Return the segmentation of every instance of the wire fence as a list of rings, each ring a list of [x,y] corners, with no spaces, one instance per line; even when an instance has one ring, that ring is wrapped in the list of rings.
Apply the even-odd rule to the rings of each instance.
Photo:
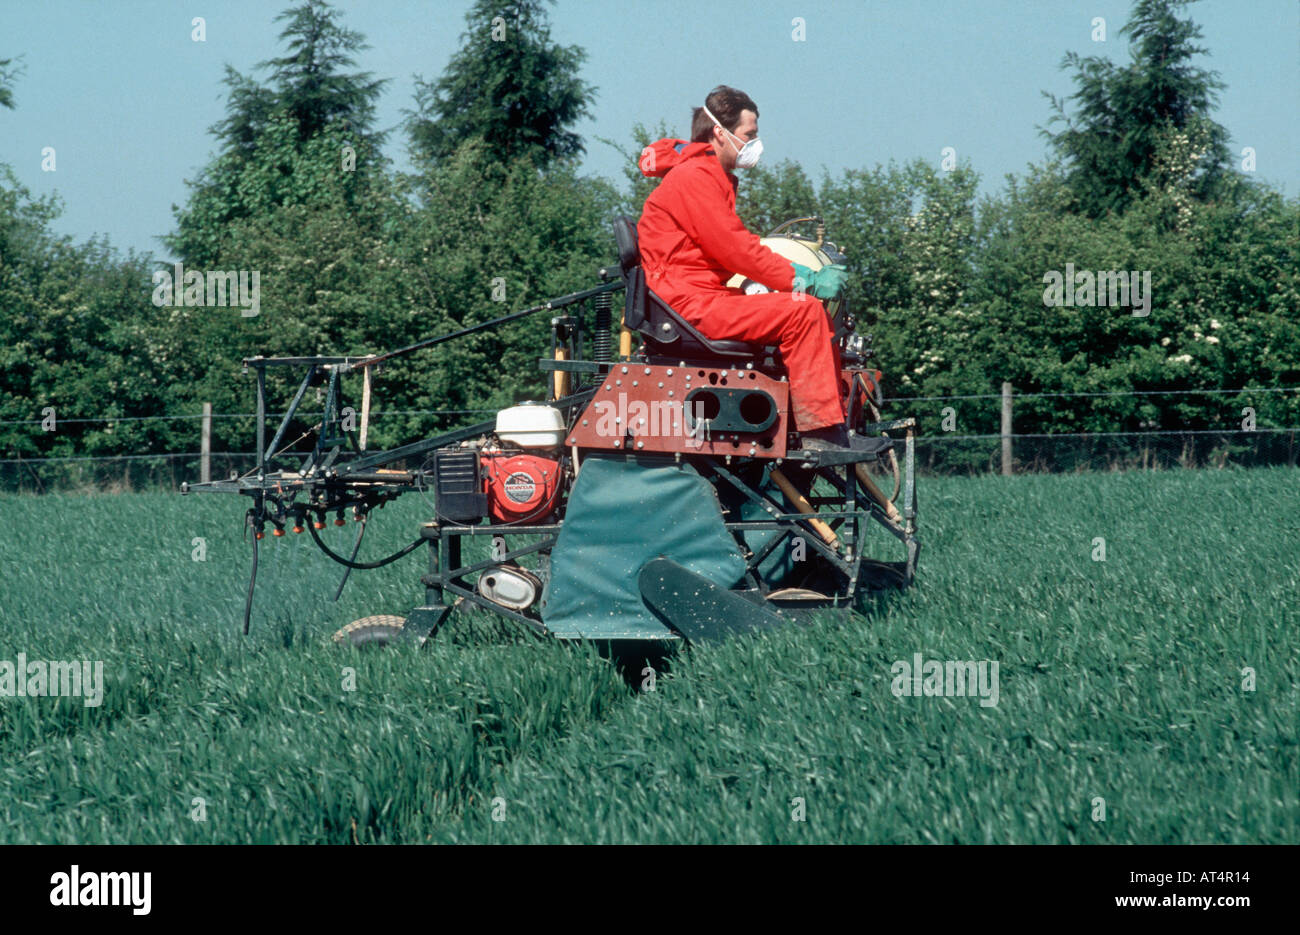
[[[144,423],[210,419],[256,419],[256,413],[212,413],[208,415],[201,413],[171,416],[105,416],[90,418],[71,418],[57,417],[56,424],[107,424],[139,422]],[[449,415],[495,413],[496,409],[431,409],[427,410],[383,410],[370,412],[371,417],[398,415]],[[48,421],[43,418],[21,420],[0,420],[0,426],[11,425],[42,425]],[[267,412],[266,419],[283,418],[284,412]],[[323,416],[323,412],[306,412],[300,410],[299,415],[317,417]]]
[[[1231,466],[1297,465],[1300,454],[1300,427],[1268,427],[1251,430],[1155,430],[1053,433],[1031,433],[922,436],[917,438],[917,463],[922,474],[979,473],[1032,473],[1189,468],[1223,468]],[[1010,446],[1011,456],[1007,459],[1003,446]]]
[[[925,471],[948,473],[1099,470],[1279,464],[1297,464],[1297,433],[1300,429],[1300,386],[1151,390],[1018,392],[1005,381],[1000,393],[898,398],[889,401],[919,418],[918,460]]]
[[[1058,398],[1134,397],[1195,395],[1202,396],[1238,396],[1250,394],[1264,394],[1300,392],[1300,387],[1269,387],[1265,388],[1246,387],[1240,388],[1153,390],[1080,392],[1013,392],[1015,399]],[[926,401],[959,400],[999,400],[1003,398],[1002,393],[942,396],[917,396],[886,398],[886,404]]]
[[[1171,397],[1235,397],[1237,402],[1254,397],[1279,400],[1287,393],[1300,394],[1300,387],[1261,387],[1119,391],[1007,393],[999,393],[886,398],[885,409],[890,416],[917,415],[917,463],[922,473],[959,473],[1072,471],[1277,464],[1296,465],[1300,455],[1300,426],[1246,425],[1235,410],[1222,413],[1222,427],[1123,428],[1062,432],[1015,431],[1012,403],[1046,400]],[[245,473],[255,466],[256,454],[238,451],[187,451],[99,455],[83,454],[0,457],[0,490],[30,492],[61,490],[121,491],[147,489],[178,489],[181,483],[198,481],[205,472],[215,480]],[[59,416],[55,425],[104,425],[213,420],[256,420],[256,413],[201,413],[165,416]],[[1001,432],[961,431],[952,410],[934,404],[999,402],[1002,408]],[[370,418],[414,417],[445,422],[451,417],[492,415],[496,409],[373,410]],[[50,426],[47,418],[0,420],[0,426]],[[977,409],[975,422],[990,422],[991,414]],[[268,425],[283,417],[283,412],[265,414]],[[1051,416],[1051,409],[1034,411],[1035,420]],[[299,413],[299,418],[309,421],[323,413]],[[1292,399],[1287,410],[1297,409]]]
[[[1295,393],[1300,395],[1300,386],[1260,387],[1074,392],[1012,392],[1014,400],[1085,398],[1127,398],[1193,396],[1244,396]],[[137,416],[57,417],[57,424],[100,424],[160,422],[237,419],[256,419],[256,412],[234,413],[217,413],[213,412],[162,416]],[[905,396],[884,398],[883,403],[888,407],[903,406],[920,402],[1003,400],[1005,393],[987,393],[934,396]],[[372,410],[369,417],[402,416],[431,416],[491,414],[499,410],[488,408],[461,409]],[[44,425],[49,419],[41,417],[28,419],[0,420],[0,426]],[[282,418],[285,413],[268,411],[265,416],[268,420]],[[300,410],[298,415],[317,417],[324,413]]]
[[[147,490],[178,490],[182,482],[194,482],[200,479],[202,456],[199,452],[153,454],[0,459],[0,491],[25,493],[48,493],[57,491],[118,493]],[[209,452],[210,477],[224,478],[245,473],[256,465],[256,454],[251,452]]]

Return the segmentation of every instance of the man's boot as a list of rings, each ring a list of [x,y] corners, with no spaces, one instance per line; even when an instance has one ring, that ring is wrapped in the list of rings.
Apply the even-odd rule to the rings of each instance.
[[[880,457],[893,446],[892,440],[885,437],[871,437],[849,434],[844,424],[838,424],[800,433],[802,449],[808,451],[840,451],[851,450],[859,452],[870,452]],[[804,462],[803,467],[813,467],[812,462]]]
[[[846,426],[842,423],[799,433],[803,449],[823,451],[828,450],[846,450],[850,448],[850,441]]]

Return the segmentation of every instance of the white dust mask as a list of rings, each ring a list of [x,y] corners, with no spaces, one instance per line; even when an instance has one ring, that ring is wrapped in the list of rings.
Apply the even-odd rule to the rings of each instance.
[[[760,139],[755,138],[738,147],[733,142],[733,147],[737,148],[736,168],[744,169],[753,167],[757,164],[762,153],[763,147]],[[708,108],[704,105],[703,109],[716,125],[735,140],[739,142],[739,137],[725,128],[721,124]]]

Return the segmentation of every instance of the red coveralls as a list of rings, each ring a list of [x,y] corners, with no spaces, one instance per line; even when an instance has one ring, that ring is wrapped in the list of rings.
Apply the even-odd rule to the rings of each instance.
[[[646,200],[637,231],[647,286],[708,338],[738,340],[779,346],[789,376],[792,414],[796,429],[805,431],[846,422],[839,391],[839,354],[833,346],[829,319],[822,303],[810,294],[792,294],[794,271],[792,263],[762,245],[759,238],[746,230],[735,212],[737,178],[725,172],[710,145],[663,138],[643,150],[640,167],[645,176],[664,178]],[[736,273],[779,291],[749,296],[724,284]]]

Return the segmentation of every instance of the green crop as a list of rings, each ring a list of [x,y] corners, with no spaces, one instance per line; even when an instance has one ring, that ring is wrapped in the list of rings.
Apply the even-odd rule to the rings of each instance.
[[[927,479],[919,497],[924,549],[915,587],[867,599],[862,612],[682,654],[654,676],[652,690],[635,691],[590,649],[536,641],[486,619],[457,616],[431,645],[361,652],[328,642],[335,628],[369,613],[403,613],[421,599],[422,552],[378,571],[354,573],[338,605],[330,601],[341,570],[316,552],[308,536],[264,540],[252,635],[238,635],[249,558],[235,498],[160,495],[0,497],[0,659],[102,660],[104,703],[88,708],[80,698],[0,697],[0,842],[24,842],[1016,842],[1300,842],[1300,496],[1296,469]],[[1000,698],[895,696],[890,666],[920,653],[925,659],[999,662]],[[361,557],[379,557],[413,539],[426,506],[413,496],[376,514]],[[345,551],[352,533],[329,528],[330,541]]]

